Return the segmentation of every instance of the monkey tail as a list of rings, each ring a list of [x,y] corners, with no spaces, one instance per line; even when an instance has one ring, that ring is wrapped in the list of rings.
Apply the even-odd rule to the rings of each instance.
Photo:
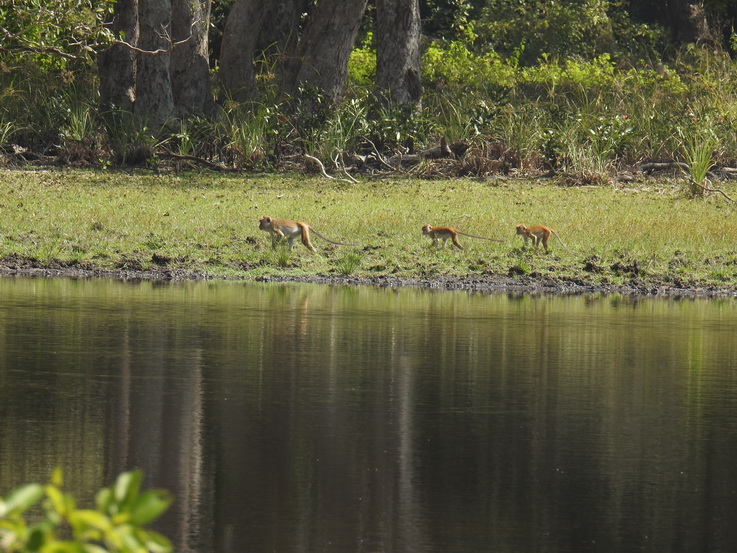
[[[551,231],[556,237],[561,244],[569,253],[573,253],[566,245],[555,230],[551,229],[550,228]]]
[[[473,238],[480,239],[497,242],[503,242],[503,240],[484,237],[479,236],[470,234],[464,232],[456,231],[459,234],[469,237]]]
[[[309,229],[316,235],[322,239],[328,242],[336,245],[351,246],[357,246],[360,244],[338,242],[330,239],[326,237],[317,231],[314,227],[310,226],[309,225]]]

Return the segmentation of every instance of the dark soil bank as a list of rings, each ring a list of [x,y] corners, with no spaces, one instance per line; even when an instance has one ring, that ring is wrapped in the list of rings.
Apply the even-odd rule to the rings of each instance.
[[[544,294],[621,294],[646,297],[685,298],[737,298],[737,289],[730,287],[676,287],[671,284],[634,280],[625,285],[605,285],[593,284],[574,279],[555,279],[527,276],[483,276],[475,275],[467,277],[445,276],[436,276],[432,278],[410,278],[379,276],[373,277],[341,276],[331,275],[314,277],[280,275],[256,278],[256,282],[294,282],[338,285],[392,287],[413,287],[438,290],[464,290],[485,293],[515,293]],[[107,278],[122,280],[183,281],[206,280],[224,280],[227,278],[202,272],[190,272],[182,269],[154,268],[142,270],[107,270],[81,265],[58,263],[43,265],[34,260],[17,256],[8,256],[0,260],[0,277],[54,277],[84,279]]]

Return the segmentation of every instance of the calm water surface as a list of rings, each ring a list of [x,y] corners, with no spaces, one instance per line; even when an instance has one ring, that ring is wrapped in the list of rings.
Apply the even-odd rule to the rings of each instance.
[[[23,481],[45,481],[56,464],[63,466],[68,488],[85,504],[120,471],[140,466],[146,473],[145,487],[167,487],[177,500],[157,527],[173,539],[181,553],[344,552],[734,552],[737,545],[737,301],[634,300],[620,297],[540,297],[325,286],[227,283],[156,284],[54,279],[0,279],[0,496]]]

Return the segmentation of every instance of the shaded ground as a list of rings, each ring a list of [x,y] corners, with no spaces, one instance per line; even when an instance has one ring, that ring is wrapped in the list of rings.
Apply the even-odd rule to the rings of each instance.
[[[491,276],[472,275],[468,277],[440,276],[425,279],[393,277],[320,276],[312,277],[281,275],[255,278],[256,282],[298,282],[337,285],[391,287],[414,287],[441,290],[465,290],[486,293],[576,294],[599,293],[613,293],[645,297],[690,298],[737,298],[737,289],[730,287],[680,287],[658,282],[636,279],[625,285],[597,285],[574,279],[554,279],[524,275],[507,277],[495,275]],[[223,277],[202,272],[190,272],[182,269],[156,268],[141,270],[105,270],[84,264],[52,263],[44,266],[35,260],[16,255],[0,258],[0,277],[55,277],[80,279],[107,278],[121,280],[189,281],[204,280],[249,280]]]

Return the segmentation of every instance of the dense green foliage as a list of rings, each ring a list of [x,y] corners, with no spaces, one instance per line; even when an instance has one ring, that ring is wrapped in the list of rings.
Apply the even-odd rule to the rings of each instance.
[[[143,474],[139,471],[125,472],[119,475],[115,484],[98,492],[95,509],[79,508],[74,497],[62,490],[63,480],[61,470],[55,469],[50,483],[44,485],[37,483],[25,484],[9,492],[4,498],[0,498],[0,547],[4,553],[150,553],[165,553],[173,550],[169,540],[157,533],[143,528],[146,524],[156,519],[167,510],[172,500],[167,491],[155,489],[139,492]]]
[[[471,144],[466,161],[454,169],[454,175],[485,175],[503,170],[557,170],[568,174],[573,182],[609,183],[614,172],[647,159],[689,162],[697,157],[709,166],[735,164],[737,145],[731,122],[737,117],[737,65],[729,56],[734,36],[716,47],[711,39],[721,31],[715,24],[700,43],[680,44],[646,12],[622,0],[570,0],[562,2],[491,0],[429,0],[423,3],[426,37],[422,65],[424,95],[421,108],[392,105],[374,96],[375,53],[372,33],[365,33],[349,64],[349,91],[341,104],[332,107],[316,91],[304,90],[295,99],[278,96],[268,60],[263,60],[258,74],[263,93],[258,101],[240,104],[223,100],[219,116],[174,120],[156,135],[136,124],[127,112],[99,113],[95,76],[95,54],[110,37],[103,26],[106,4],[66,0],[61,3],[37,0],[30,4],[14,2],[0,9],[0,32],[5,34],[6,47],[0,48],[0,142],[7,165],[25,158],[10,155],[12,143],[70,164],[152,164],[163,154],[196,156],[234,168],[273,169],[283,166],[298,151],[322,159],[330,171],[352,165],[351,153],[368,153],[375,145],[385,156],[398,151],[418,151],[436,144],[441,136]],[[731,21],[731,8],[712,2],[706,6],[718,15],[709,21]],[[224,26],[224,5],[216,5],[214,23]],[[696,166],[690,177],[707,178]],[[41,12],[41,24],[31,19]],[[216,45],[220,30],[212,33]]]

